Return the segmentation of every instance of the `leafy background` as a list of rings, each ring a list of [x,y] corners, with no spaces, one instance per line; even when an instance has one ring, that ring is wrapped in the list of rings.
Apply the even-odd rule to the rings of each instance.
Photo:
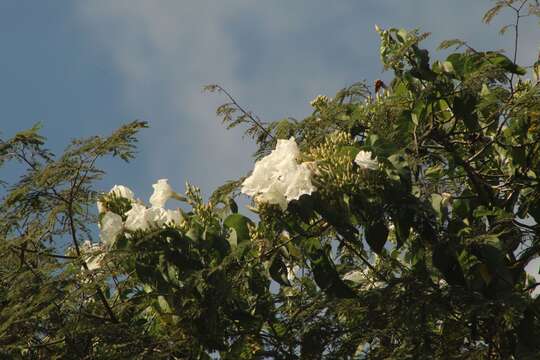
[[[101,173],[93,167],[93,159],[107,152],[120,152],[121,157],[132,158],[130,142],[136,129],[145,123],[133,123],[119,130],[109,141],[95,137],[86,142],[75,142],[59,162],[47,163],[46,168],[36,164],[25,155],[25,149],[19,155],[33,169],[2,207],[2,229],[9,235],[16,234],[6,245],[13,255],[5,259],[2,264],[4,269],[12,269],[15,262],[27,270],[6,271],[10,275],[4,278],[2,302],[13,306],[2,312],[8,316],[2,327],[8,336],[3,340],[16,346],[20,341],[9,334],[20,334],[26,328],[27,335],[34,338],[29,341],[35,342],[35,347],[64,347],[67,354],[87,352],[78,345],[86,343],[88,348],[101,344],[100,337],[108,342],[122,332],[106,326],[104,328],[107,333],[99,336],[88,334],[82,337],[70,327],[79,330],[77,316],[86,316],[95,321],[109,319],[112,324],[118,324],[117,330],[120,330],[122,326],[144,326],[144,318],[155,317],[152,312],[143,311],[142,319],[131,315],[137,310],[129,305],[132,304],[145,310],[147,293],[151,301],[160,308],[156,311],[163,315],[163,329],[158,322],[149,322],[157,326],[152,333],[162,339],[166,351],[170,342],[159,334],[168,334],[167,325],[174,326],[177,321],[183,322],[188,328],[176,328],[178,331],[193,334],[210,351],[222,350],[227,352],[230,344],[233,353],[243,352],[255,344],[243,330],[256,330],[260,315],[265,316],[269,298],[259,298],[261,289],[266,288],[267,280],[261,279],[262,268],[260,263],[251,268],[251,256],[267,257],[269,245],[271,249],[281,249],[281,247],[272,247],[281,237],[287,238],[281,232],[284,228],[293,234],[297,231],[301,236],[290,236],[290,254],[273,255],[268,265],[272,279],[279,284],[286,283],[283,258],[290,258],[290,255],[305,262],[294,241],[300,241],[299,245],[309,256],[309,263],[316,283],[329,297],[330,304],[335,300],[348,298],[354,295],[339,276],[349,265],[346,260],[354,261],[349,252],[357,248],[351,244],[357,240],[355,225],[362,224],[366,241],[374,252],[381,253],[388,231],[385,221],[380,220],[382,215],[390,216],[396,227],[396,237],[399,244],[411,221],[415,227],[414,239],[409,244],[414,276],[411,278],[404,275],[401,290],[405,297],[397,295],[400,302],[393,299],[386,303],[391,306],[382,312],[389,315],[411,301],[411,290],[429,274],[428,264],[432,263],[439,270],[433,273],[435,281],[438,281],[440,272],[452,290],[465,283],[471,290],[480,290],[489,302],[476,303],[465,309],[466,320],[461,325],[461,333],[470,332],[474,341],[477,337],[477,318],[481,320],[481,335],[489,342],[489,348],[495,338],[502,340],[501,347],[488,350],[488,357],[492,358],[493,350],[501,349],[500,356],[514,351],[513,339],[519,338],[518,354],[531,354],[538,350],[534,340],[537,336],[534,328],[538,325],[538,318],[527,304],[536,305],[520,293],[531,288],[521,280],[519,286],[507,287],[513,284],[512,274],[496,245],[489,245],[491,243],[514,249],[518,244],[512,240],[521,240],[522,231],[512,232],[519,223],[509,222],[504,211],[492,212],[491,208],[503,204],[508,212],[508,206],[518,199],[513,196],[498,201],[491,189],[482,185],[491,183],[491,180],[479,182],[480,171],[503,171],[500,165],[494,163],[500,155],[485,155],[489,145],[465,162],[460,153],[474,150],[482,141],[492,144],[488,137],[469,136],[457,125],[457,121],[464,121],[464,126],[473,133],[477,116],[486,116],[485,111],[492,111],[491,105],[495,105],[499,95],[504,95],[505,91],[499,92],[493,87],[493,94],[487,86],[481,90],[475,86],[475,80],[481,78],[489,81],[494,76],[498,78],[497,68],[523,73],[514,67],[508,68],[501,54],[493,58],[494,53],[456,54],[449,58],[442,74],[440,63],[434,63],[432,71],[426,67],[425,52],[419,51],[413,44],[411,49],[414,52],[405,54],[412,67],[410,72],[405,72],[404,83],[395,83],[396,96],[403,95],[403,84],[412,85],[413,94],[419,93],[419,96],[412,96],[413,102],[419,104],[411,110],[405,110],[405,118],[393,116],[393,112],[378,112],[371,122],[369,117],[367,123],[371,127],[365,145],[379,155],[389,168],[385,168],[388,179],[379,178],[376,173],[364,173],[367,186],[363,189],[354,176],[348,176],[349,157],[359,148],[354,146],[352,138],[340,135],[326,137],[320,148],[314,148],[308,142],[322,139],[317,131],[312,131],[313,127],[320,131],[326,126],[331,129],[344,125],[336,121],[335,104],[341,104],[341,97],[336,95],[336,101],[324,101],[315,107],[321,118],[310,118],[299,127],[303,142],[310,145],[306,160],[321,158],[320,192],[292,206],[289,213],[282,216],[268,206],[259,210],[262,221],[257,231],[251,231],[248,243],[246,223],[250,221],[238,214],[229,215],[223,223],[211,212],[212,206],[205,206],[198,192],[193,188],[186,194],[189,203],[193,205],[193,215],[190,215],[187,221],[179,225],[182,229],[179,233],[168,228],[152,230],[149,233],[136,232],[117,240],[116,250],[120,250],[112,255],[119,263],[120,274],[134,274],[145,284],[142,289],[135,284],[133,289],[129,283],[138,279],[130,276],[120,280],[128,287],[118,284],[112,276],[118,291],[111,306],[108,300],[108,286],[104,290],[96,283],[77,279],[80,270],[76,262],[67,265],[65,272],[54,274],[50,278],[46,267],[55,265],[50,260],[32,265],[35,257],[40,258],[43,254],[54,258],[55,254],[45,254],[41,248],[27,249],[28,240],[46,240],[47,235],[60,237],[69,235],[77,245],[77,238],[81,239],[88,234],[86,226],[89,221],[94,226],[95,222],[85,211],[87,205],[93,208],[96,200],[86,184]],[[426,171],[426,182],[421,193],[428,196],[425,204],[417,201],[416,196],[397,198],[396,191],[410,191],[409,174],[401,156],[386,156],[397,150],[394,145],[406,143],[407,132],[392,126],[395,121],[408,120],[410,114],[414,125],[413,154],[421,157],[419,160],[439,162],[436,151],[451,154],[449,170],[452,179],[460,174],[455,172],[454,163],[462,164],[478,197],[472,197],[466,191],[453,204],[452,219],[448,220],[449,213],[443,210],[443,198],[446,196],[434,194],[431,181],[439,181],[436,174],[441,172],[432,167]],[[154,136],[146,146],[155,157],[144,158],[142,169],[135,164],[140,173],[153,174],[153,169],[164,169],[173,173],[186,170],[178,167],[178,157],[187,156],[191,164],[196,160],[197,168],[204,170],[207,178],[216,178],[218,171],[209,172],[212,169],[207,158],[215,161],[215,153],[223,154],[222,143],[212,137],[215,132],[201,121],[196,123],[187,136],[198,143],[194,152],[198,157],[177,148],[168,152],[158,152],[165,144],[181,142],[186,136],[185,132],[178,136],[171,132],[169,136]],[[498,146],[509,147],[515,161],[511,161],[510,168],[521,165],[529,177],[530,161],[538,144],[537,127],[530,123],[537,120],[537,93],[524,95],[519,84],[515,93],[512,91],[514,103],[504,103],[503,106],[516,107],[516,112],[510,110],[511,124],[502,134],[502,126],[497,131],[504,139],[513,143]],[[425,307],[426,295],[432,295],[432,278],[427,278],[426,293],[421,293],[418,311],[412,311],[410,319],[419,319],[420,321],[392,321],[397,318],[390,316],[390,328],[404,330],[404,338],[411,339],[392,351],[396,355],[407,352],[411,346],[420,351],[430,349],[432,343],[424,325],[440,317],[437,307]],[[325,312],[324,302],[316,316],[325,315],[319,319],[314,319],[306,329],[305,320],[292,316],[301,325],[299,341],[289,345],[295,347],[299,344],[302,349],[302,357],[318,352],[315,342],[324,334],[327,336],[341,333],[341,322],[349,323],[349,319],[340,316],[343,309],[348,309],[347,300],[338,300],[335,314]],[[144,75],[158,73],[167,63],[160,63],[152,54],[160,54],[157,47],[143,46],[134,55],[125,59],[134,60],[129,69],[139,80],[127,87],[125,102],[143,103],[152,96],[135,96],[142,88],[166,103],[167,98],[159,90],[152,92],[150,77]],[[446,111],[438,112],[438,116],[422,110],[423,102],[431,102],[431,109],[439,109],[443,104],[439,98],[439,87],[444,94],[455,84],[449,81],[454,75],[465,79],[459,86],[465,87],[457,93],[452,91],[448,94],[455,116],[451,128],[445,127],[447,123]],[[398,77],[403,74],[401,62],[403,50],[395,48],[395,43],[388,42],[388,32],[383,32],[383,48],[387,56],[382,59],[387,67],[393,67]],[[347,247],[342,255],[344,260],[339,272],[326,253],[331,246],[329,237],[323,234],[329,225],[335,228],[337,239]],[[180,61],[179,67],[191,74],[207,75],[204,69],[205,62],[198,58],[202,51],[209,48],[210,37],[194,43],[193,54],[197,55],[192,65]],[[174,41],[177,37],[193,40],[198,24],[184,33],[173,33],[167,24],[177,23],[173,10],[161,16],[158,34],[168,34]],[[112,54],[120,54],[125,46],[129,48],[131,36],[136,35],[136,28],[150,29],[150,23],[136,20],[135,26],[126,30],[127,38],[117,44]],[[535,183],[531,178],[521,179],[518,174],[496,188],[497,197],[516,183],[511,181],[525,181],[532,187]],[[475,94],[480,91],[482,99],[482,113],[474,113],[469,106],[471,97],[469,91]],[[531,188],[527,190],[531,198],[528,212],[538,220],[537,191]],[[367,328],[376,332],[366,335],[365,331],[358,331],[367,340],[375,338],[387,345],[393,345],[389,337],[379,338],[378,328]],[[221,42],[211,48],[214,63],[226,63],[226,56],[219,57],[223,49]],[[455,300],[460,304],[471,304],[458,291],[449,293],[440,300]],[[80,291],[74,292],[68,287],[60,287],[66,290],[65,297],[50,290],[55,288],[55,282],[71,284]],[[191,106],[197,102],[182,103],[181,99],[169,98],[174,107],[189,113]],[[14,141],[27,141],[30,147],[41,140],[30,132],[20,135]],[[121,199],[103,199],[108,209],[126,207]],[[460,259],[466,264],[460,265],[447,237],[452,241],[457,239],[461,248]],[[277,332],[272,321],[271,330],[276,333],[278,343],[283,343],[284,330],[289,328],[285,321]],[[162,83],[163,89],[175,89],[166,85],[181,80],[175,78],[174,73],[156,82]],[[104,32],[104,39],[113,38],[122,31],[118,30],[122,22],[117,18],[112,22],[117,32]],[[179,353],[198,351],[187,337],[180,346],[188,346]],[[101,310],[95,313],[96,302],[86,301],[88,294],[97,293]],[[138,60],[149,56],[153,64],[146,72],[144,66],[138,66]],[[498,63],[502,60],[500,67],[488,60],[477,62],[479,54],[487,55]],[[279,59],[294,62],[293,51],[284,52]],[[130,14],[138,7],[115,8],[119,14]],[[425,80],[429,83],[438,79],[434,87],[418,84],[413,78]],[[319,221],[311,222],[313,211],[321,215],[328,224]],[[244,317],[239,334],[229,333],[237,330],[233,322]],[[355,350],[349,347],[358,343],[354,338],[352,343],[343,343],[344,348],[337,352]],[[446,318],[447,330],[455,329],[456,320]],[[472,344],[471,351],[480,351],[486,344]],[[470,204],[482,204],[473,213],[467,210]],[[144,15],[155,13],[156,8],[144,7]],[[409,37],[403,31],[396,33],[400,41]],[[425,135],[416,140],[417,129],[426,130]],[[121,183],[133,183],[133,178],[122,176]],[[279,131],[287,131],[289,125],[279,122]],[[205,129],[203,137],[189,136],[189,134],[197,134],[197,130]],[[486,215],[490,231],[487,237],[484,234]],[[408,215],[412,207],[419,212],[412,219]],[[84,256],[76,245],[77,256],[67,258],[79,259]],[[377,276],[369,281],[387,278],[374,269]],[[538,228],[520,224],[529,233]],[[237,245],[231,254],[227,243],[233,242]],[[335,195],[344,192],[343,201],[336,201]],[[500,178],[508,173],[481,175]],[[444,283],[435,282],[435,288],[448,288]],[[517,297],[507,297],[514,289],[520,292]],[[484,134],[493,134],[492,121]],[[417,247],[419,240],[429,243],[427,247]],[[461,59],[477,59],[464,66]],[[283,105],[275,101],[269,105],[279,109]],[[535,144],[527,143],[525,138],[535,137]],[[440,350],[445,353],[446,339],[442,341]],[[104,30],[108,29],[106,21],[97,27]],[[333,315],[338,320],[334,327],[330,324]],[[57,131],[54,135],[71,134],[73,132]],[[25,296],[32,293],[35,286],[38,289],[36,296]],[[454,187],[459,194],[462,185],[459,182]],[[494,233],[502,228],[512,230],[504,233]],[[466,270],[468,284],[465,279],[465,272],[457,271],[462,266]],[[395,287],[392,285],[382,289],[386,293]],[[258,294],[255,298],[250,297],[251,288]],[[81,127],[80,119],[73,120],[74,125]],[[54,301],[60,295],[65,305]],[[531,106],[530,116],[522,107]],[[221,226],[233,228],[234,232],[225,231]],[[379,308],[381,304],[378,300],[370,303]],[[377,309],[370,309],[368,315],[377,314]],[[44,324],[37,334],[34,326]],[[53,282],[46,281],[39,275],[46,275]],[[393,106],[399,110],[402,105],[397,101]],[[194,14],[191,8],[186,16],[191,18]],[[215,28],[219,22],[210,22],[210,27]],[[377,191],[379,185],[384,185],[384,192]],[[98,12],[99,20],[108,17]],[[32,270],[37,267],[42,272],[36,274]],[[281,295],[290,297],[290,289]],[[185,292],[194,296],[176,296]],[[454,348],[460,354],[459,341]],[[270,84],[279,83],[280,75]],[[287,91],[280,92],[280,96],[287,97]],[[356,125],[349,130],[356,132],[359,128]],[[390,270],[392,261],[382,271]],[[117,351],[104,346],[103,351]],[[129,344],[130,335],[121,347]],[[145,339],[136,342],[144,347]],[[311,231],[320,230],[322,233],[319,236]],[[81,295],[82,307],[79,309],[79,295]],[[477,314],[476,304],[483,310]],[[460,340],[460,331],[453,331]],[[532,160],[537,171],[537,159]],[[525,157],[523,154],[528,149],[531,152]],[[101,334],[101,331],[91,331],[92,334]],[[290,309],[296,309],[296,304],[291,304]],[[234,339],[234,344],[223,342]],[[301,71],[310,71],[307,65]],[[383,294],[374,288],[374,294]],[[210,321],[192,321],[210,318]],[[369,74],[370,81],[377,77]],[[113,171],[112,181],[117,182]],[[47,152],[40,152],[47,159]],[[469,71],[480,65],[477,71]],[[266,48],[258,53],[264,55]],[[537,244],[530,249],[536,251]],[[60,75],[68,72],[59,70]],[[315,291],[314,283],[309,286]],[[157,172],[160,178],[164,172]],[[498,329],[494,336],[492,329]],[[249,18],[245,13],[241,18]],[[391,103],[393,96],[387,97]],[[158,124],[158,128],[168,122]],[[43,341],[53,341],[44,345]],[[451,183],[448,189],[453,192]],[[322,236],[320,243],[316,238]],[[88,265],[82,264],[87,271]],[[219,78],[216,81],[227,82]],[[191,99],[186,95],[182,99]],[[354,116],[363,116],[355,112]],[[470,166],[479,166],[481,170]],[[232,212],[236,206],[230,206]],[[66,318],[57,315],[66,314]],[[342,157],[342,150],[347,150]],[[339,216],[346,212],[346,217]],[[297,24],[289,21],[286,24]],[[67,301],[71,298],[78,301]],[[225,13],[219,15],[226,18]]]

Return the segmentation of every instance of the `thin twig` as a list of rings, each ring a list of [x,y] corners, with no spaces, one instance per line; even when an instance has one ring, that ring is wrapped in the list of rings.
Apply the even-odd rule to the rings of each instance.
[[[253,114],[242,107],[229,92],[219,85],[216,85],[216,87],[219,91],[224,93],[235,107],[239,110],[247,117],[259,128],[269,137],[273,140],[275,140],[274,136],[262,125],[262,121],[256,116],[253,116]]]
[[[75,256],[70,256],[55,254],[48,253],[21,247],[20,246],[12,245],[11,247],[15,249],[22,251],[20,252],[25,252],[34,253],[39,256],[43,256],[55,258],[64,259],[75,259],[79,258]]]
[[[512,8],[516,13],[516,21],[514,25],[515,34],[514,39],[514,48],[513,59],[514,65],[517,61],[518,50],[519,40],[519,27],[520,19],[522,16],[520,13],[523,7],[527,2],[529,0],[523,0],[520,6],[517,8],[513,7],[510,3],[508,6]],[[513,83],[514,73],[512,73],[510,79],[510,85],[511,91],[513,94]]]

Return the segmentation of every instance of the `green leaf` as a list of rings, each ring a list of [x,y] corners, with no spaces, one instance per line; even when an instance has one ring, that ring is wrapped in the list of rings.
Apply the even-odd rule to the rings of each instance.
[[[175,286],[179,287],[182,285],[180,279],[180,274],[179,270],[177,266],[173,264],[167,264],[167,280],[172,284]]]
[[[510,29],[514,27],[514,25],[512,24],[508,24],[500,28],[499,33],[499,34],[504,35],[508,29]]]
[[[287,276],[287,268],[280,254],[278,253],[273,256],[269,269],[269,272],[272,279],[281,285],[286,286],[291,286]]]
[[[443,209],[442,202],[443,199],[441,195],[436,193],[435,193],[431,195],[431,205],[437,216],[440,220],[442,217],[442,213]]]
[[[461,78],[470,72],[470,67],[468,61],[470,57],[466,54],[459,53],[455,53],[447,56],[446,62],[450,63],[452,67],[453,71],[457,76]]]
[[[207,228],[203,234],[203,238],[205,242],[211,245],[212,249],[216,250],[222,257],[226,256],[230,252],[231,246],[227,239],[224,238],[220,233],[218,229],[212,228]]]
[[[337,151],[337,152],[339,155],[347,157],[353,160],[360,150],[360,149],[354,146],[348,145],[344,146],[341,146]]]
[[[454,99],[454,112],[457,119],[462,120],[467,128],[471,131],[476,131],[480,129],[480,126],[478,122],[478,118],[475,109],[477,103],[477,99],[473,95],[467,94],[462,94],[462,96],[456,97]]]
[[[456,285],[465,286],[466,283],[463,271],[458,261],[456,254],[454,250],[449,243],[440,243],[435,246],[433,250],[432,259],[434,266],[440,271],[444,278],[448,283],[452,285]]]
[[[482,19],[483,23],[489,24],[494,17],[504,8],[505,4],[504,2],[497,2],[497,4],[488,10],[484,15]]]
[[[454,68],[452,63],[448,61],[444,61],[442,64],[442,69],[443,67],[444,72],[448,73],[452,73],[455,72]]]
[[[302,255],[302,254],[299,248],[292,242],[288,242],[286,245],[287,249],[289,253],[293,258],[300,259]]]
[[[413,225],[414,217],[414,211],[409,208],[400,208],[397,212],[393,217],[393,221],[395,226],[395,230],[397,243],[397,247],[399,248],[405,243],[409,236],[411,227]]]
[[[338,298],[352,298],[356,297],[355,292],[345,284],[337,272],[333,263],[328,257],[323,250],[319,250],[311,254],[311,266],[316,284],[325,292]]]
[[[384,221],[379,221],[366,227],[365,236],[366,240],[370,247],[375,253],[380,254],[382,251],[387,240],[389,231]]]
[[[486,66],[492,66],[494,65],[499,67],[507,72],[522,75],[526,75],[526,70],[513,62],[506,56],[498,52],[488,51],[490,52],[476,52],[471,54],[461,53],[455,53],[448,56],[447,61],[451,63],[458,78],[464,78],[471,74],[480,70]]]
[[[118,234],[117,239],[114,244],[114,248],[120,250],[126,250],[129,246],[129,240],[124,233],[123,233],[119,235]]]
[[[478,202],[475,198],[475,193],[468,189],[466,189],[459,195],[458,199],[455,199],[452,204],[452,210],[455,215],[460,218],[467,218],[471,216],[473,209],[478,206]]]
[[[235,214],[238,213],[238,206],[234,199],[233,198],[229,198],[228,201],[229,208],[231,211],[231,212]]]
[[[238,244],[238,237],[235,229],[233,228],[229,228],[229,232],[227,236],[227,240],[231,246],[232,247],[236,247]]]
[[[325,332],[321,329],[316,327],[310,329],[303,334],[301,340],[301,359],[321,359],[321,355],[324,351],[325,345],[321,340],[321,338]]]
[[[140,256],[137,257],[140,258],[135,261],[135,268],[137,276],[145,283],[152,285],[154,285],[157,281],[155,269],[155,267],[146,264],[142,261]]]
[[[231,231],[232,235],[228,238],[229,242],[234,246],[244,241],[248,241],[250,239],[248,225],[254,225],[253,221],[246,217],[240,214],[230,214],[224,221],[223,226],[234,231]]]
[[[338,234],[349,241],[354,242],[357,240],[358,231],[349,221],[351,215],[346,205],[338,201],[330,201],[321,198],[317,193],[309,197],[313,199],[313,206],[317,213],[319,213],[327,222],[333,226]]]
[[[526,69],[519,66],[512,61],[506,56],[500,53],[494,52],[486,52],[486,57],[487,55],[489,61],[494,64],[499,66],[508,72],[519,75],[524,75],[527,73]]]
[[[504,252],[502,251],[496,246],[486,243],[475,244],[471,245],[471,253],[483,262],[487,266],[487,270],[490,272],[491,278],[499,280],[498,282],[499,288],[509,290],[514,283],[512,275],[508,267],[507,261]]]
[[[167,300],[164,296],[160,295],[158,295],[157,299],[160,311],[163,313],[168,314],[172,314],[173,312],[173,311],[169,304]]]
[[[448,39],[450,40],[445,40],[440,43],[438,47],[439,50],[444,49],[450,48],[451,47],[455,47],[457,48],[462,46],[466,43],[465,42],[459,39]]]
[[[478,266],[477,267],[480,274],[485,283],[488,285],[490,284],[493,278],[490,271],[489,270],[488,266],[485,264],[478,264]]]
[[[201,226],[198,224],[194,223],[186,233],[186,237],[190,239],[192,242],[196,243],[200,241],[201,240],[202,232]]]
[[[436,179],[441,177],[444,173],[444,169],[442,165],[441,164],[437,164],[429,167],[424,171],[425,176],[431,178]]]
[[[524,312],[521,320],[517,328],[518,342],[518,350],[520,354],[520,358],[527,359],[534,359],[540,350],[540,345],[538,342],[539,330],[535,322],[538,321],[538,310],[531,304]]]

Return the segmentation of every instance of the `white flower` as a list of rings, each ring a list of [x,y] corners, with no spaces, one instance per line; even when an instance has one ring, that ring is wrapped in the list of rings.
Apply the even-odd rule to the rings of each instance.
[[[134,201],[134,192],[127,187],[122,185],[114,185],[112,189],[109,192],[109,194],[113,194],[119,197],[122,197],[127,199],[131,201]]]
[[[452,194],[451,194],[447,192],[443,192],[441,195],[442,198],[441,203],[442,206],[446,206],[449,205],[452,199]]]
[[[285,190],[286,192],[285,185],[280,183],[276,181],[268,185],[268,187],[260,190],[257,196],[255,192],[251,195],[256,195],[255,200],[258,202],[262,202],[271,204],[275,204],[279,205],[282,210],[286,210],[288,202],[286,198],[283,194]],[[242,191],[247,194],[250,195],[243,187]]]
[[[448,287],[448,283],[443,279],[440,279],[438,283],[438,284],[441,289],[444,289]]]
[[[285,193],[285,197],[286,197],[288,201],[294,200],[298,200],[302,195],[307,194],[311,194],[315,189],[311,182],[311,172],[307,165],[305,163],[298,165],[296,171],[290,174],[290,180],[289,185]]]
[[[98,213],[100,214],[106,212],[107,210],[106,206],[100,201],[97,201],[97,205]]]
[[[99,269],[102,261],[105,256],[102,246],[99,244],[92,244],[88,239],[81,245],[80,249],[89,271],[93,271]]]
[[[368,280],[364,274],[359,270],[353,270],[343,275],[343,280],[347,280],[357,284],[363,284],[365,289],[368,290],[375,289],[379,289],[384,287],[387,285],[383,282],[379,281],[373,282]]]
[[[300,153],[294,138],[288,140],[278,139],[276,149],[256,163],[252,174],[243,182],[241,191],[245,194],[254,197],[258,201],[266,202],[272,204],[278,204],[284,211],[287,207],[288,202],[299,199],[304,194],[310,195],[316,189],[311,182],[311,171],[306,163],[298,164],[297,159]]]
[[[121,185],[114,185],[109,192],[110,195],[114,195],[116,196],[125,198],[133,202],[135,201],[134,197],[134,193],[128,187]],[[97,201],[97,206],[98,212],[99,214],[103,213],[107,211],[105,204],[100,201]]]
[[[85,240],[79,247],[80,250],[82,254],[86,253],[91,252],[94,250],[98,250],[100,247],[100,245],[96,243],[93,243],[89,240]]]
[[[86,261],[87,266],[89,271],[91,271],[99,269],[101,267],[101,263],[105,256],[105,253],[101,253],[101,254],[94,255],[89,257]]]
[[[122,232],[123,224],[121,216],[115,213],[111,212],[106,212],[101,220],[100,229],[100,237],[103,243],[110,247],[113,245],[116,240],[116,237]]]
[[[167,179],[159,179],[156,184],[152,185],[154,189],[153,193],[149,200],[152,206],[155,207],[162,208],[170,197],[173,196],[174,192],[169,184]]]
[[[343,276],[343,280],[347,280],[356,283],[362,283],[365,277],[363,273],[359,270],[353,270],[347,273]]]
[[[172,223],[178,225],[180,225],[183,219],[182,213],[181,213],[179,209],[175,210],[169,210],[168,208],[167,213],[167,223]]]
[[[126,214],[125,228],[132,231],[139,230],[147,230],[152,225],[160,227],[166,224],[180,224],[182,220],[182,215],[179,209],[173,210],[156,207],[147,208],[143,205],[139,204],[133,204],[131,209]]]
[[[290,283],[293,283],[295,279],[296,277],[297,279],[297,274],[300,270],[300,267],[297,265],[292,266],[291,264],[287,264],[287,278]]]
[[[385,287],[386,285],[386,283],[381,281],[376,281],[375,283],[371,282],[367,283],[366,287],[365,288],[366,290],[377,289],[381,289]]]
[[[148,222],[153,223],[159,227],[161,227],[166,224],[180,224],[182,218],[181,214],[179,210],[169,210],[161,208],[153,207],[146,210],[145,216]]]
[[[164,225],[167,221],[167,215],[166,210],[160,207],[151,207],[153,208],[146,209],[145,216],[148,222],[152,223],[160,227]]]
[[[145,230],[149,227],[147,209],[144,205],[138,204],[134,203],[136,204],[132,204],[132,207],[126,214],[127,217],[125,223],[125,228],[132,231],[139,230]]]
[[[361,150],[357,155],[355,158],[354,162],[360,167],[364,169],[377,170],[378,168],[378,163],[376,158],[372,160],[372,153],[369,151],[365,151]]]

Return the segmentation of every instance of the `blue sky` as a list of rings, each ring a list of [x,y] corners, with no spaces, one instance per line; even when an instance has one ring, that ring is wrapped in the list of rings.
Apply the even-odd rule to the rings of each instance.
[[[310,113],[309,101],[318,94],[332,95],[343,86],[365,78],[370,82],[385,75],[379,62],[378,38],[373,25],[413,28],[418,27],[433,34],[424,46],[432,50],[443,39],[459,37],[467,40],[478,49],[511,48],[511,35],[499,36],[496,30],[510,18],[504,17],[489,26],[481,24],[481,16],[492,2],[486,0],[377,0],[343,0],[331,2],[316,0],[275,1],[141,0],[46,1],[4,0],[0,2],[0,43],[2,47],[0,93],[0,129],[4,138],[41,120],[51,148],[58,153],[71,138],[109,133],[123,123],[137,118],[149,121],[151,128],[142,132],[138,158],[129,164],[107,161],[102,164],[109,174],[100,185],[105,191],[115,184],[128,184],[141,198],[147,198],[156,179],[167,177],[176,189],[182,191],[186,180],[202,187],[207,194],[215,187],[250,170],[253,147],[248,138],[243,140],[241,130],[225,131],[214,114],[216,106],[225,101],[221,96],[201,93],[202,85],[218,82],[231,91],[237,99],[267,121],[290,116],[301,118]],[[538,52],[539,27],[533,20],[522,32],[520,59],[528,65]]]

